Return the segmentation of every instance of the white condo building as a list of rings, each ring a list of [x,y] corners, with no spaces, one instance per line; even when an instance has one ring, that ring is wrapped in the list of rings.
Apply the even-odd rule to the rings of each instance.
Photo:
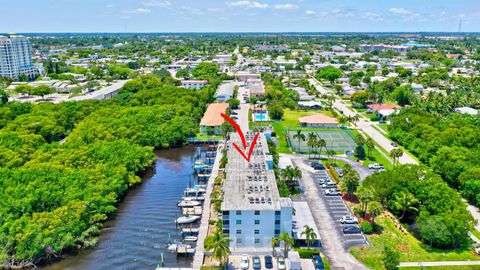
[[[7,36],[0,36],[0,77],[5,77],[14,79],[18,79],[21,74],[25,74],[27,77],[32,78],[36,76],[37,72],[35,67],[32,62],[32,48],[30,42],[25,36],[11,35]]]
[[[231,135],[228,147],[228,162],[226,168],[226,179],[223,186],[224,190],[224,199],[222,206],[223,231],[224,235],[232,240],[230,245],[233,250],[240,248],[271,248],[271,240],[283,232],[292,233],[292,202],[290,198],[280,198],[274,174],[272,157],[268,153],[268,145],[264,134],[260,134],[252,154],[251,161],[247,162],[235,149],[231,143],[235,142],[241,149],[242,145],[239,135],[236,133]],[[246,134],[247,140],[247,153],[254,134],[250,132]]]

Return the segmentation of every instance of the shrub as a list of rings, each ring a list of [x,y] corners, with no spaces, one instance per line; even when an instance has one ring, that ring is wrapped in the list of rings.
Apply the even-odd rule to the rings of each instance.
[[[370,118],[371,121],[378,121],[381,119],[376,115],[378,114],[373,114]]]
[[[319,250],[315,249],[301,248],[297,250],[299,254],[300,258],[311,258],[313,254],[314,255],[318,255],[320,254]]]
[[[370,222],[368,221],[362,221],[360,226],[362,231],[366,234],[371,234],[373,230],[373,228]]]

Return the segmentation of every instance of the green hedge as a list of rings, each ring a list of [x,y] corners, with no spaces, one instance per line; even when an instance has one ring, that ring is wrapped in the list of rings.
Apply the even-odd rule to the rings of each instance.
[[[313,254],[314,255],[319,255],[320,253],[320,251],[316,249],[301,248],[297,250],[300,256],[300,258],[311,258]]]

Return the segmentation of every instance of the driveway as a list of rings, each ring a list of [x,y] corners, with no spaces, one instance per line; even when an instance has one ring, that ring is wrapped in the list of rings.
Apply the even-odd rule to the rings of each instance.
[[[368,269],[352,256],[348,251],[348,245],[339,229],[337,222],[332,216],[330,211],[335,208],[338,202],[327,203],[329,202],[320,196],[321,191],[313,176],[314,170],[308,165],[307,165],[302,157],[292,158],[293,164],[302,170],[302,177],[300,181],[300,184],[304,192],[304,195],[310,207],[313,216],[317,225],[322,242],[322,248],[323,252],[328,259],[333,270],[334,269],[357,270]],[[342,213],[347,214],[349,211],[343,208]]]

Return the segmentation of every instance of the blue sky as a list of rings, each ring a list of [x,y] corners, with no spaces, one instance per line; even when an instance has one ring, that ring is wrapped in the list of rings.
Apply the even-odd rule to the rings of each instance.
[[[460,19],[462,22],[462,31],[480,31],[480,1],[474,0],[304,0],[152,0],[0,0],[1,17],[0,32],[123,32],[126,24],[128,32],[283,32],[338,31],[342,32],[355,31],[370,31],[374,32],[389,31],[457,31]]]

